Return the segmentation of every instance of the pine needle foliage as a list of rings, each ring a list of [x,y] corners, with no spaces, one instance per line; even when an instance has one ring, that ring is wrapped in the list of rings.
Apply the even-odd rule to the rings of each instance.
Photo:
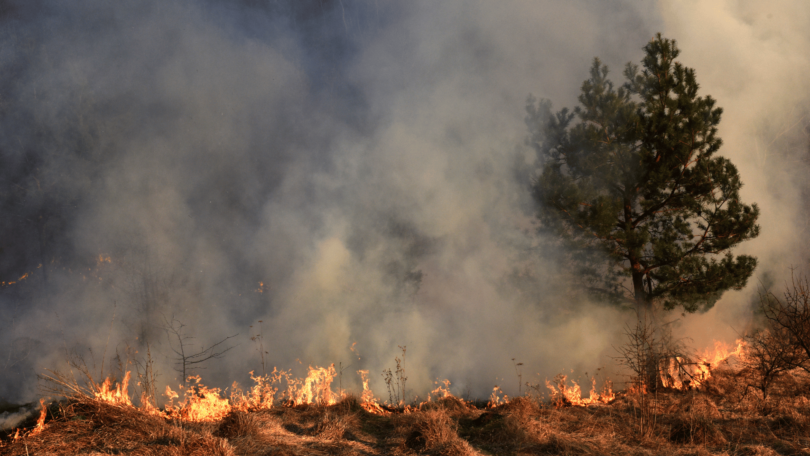
[[[756,258],[746,255],[733,256],[730,251],[735,245],[758,236],[758,206],[742,204],[738,193],[742,185],[737,169],[730,160],[716,154],[723,142],[716,134],[722,111],[710,96],[699,96],[695,72],[675,60],[679,54],[676,42],[658,35],[643,48],[646,54],[640,66],[628,63],[624,72],[627,81],[619,88],[608,79],[608,68],[596,58],[590,70],[590,78],[582,84],[579,107],[552,112],[551,102],[528,97],[526,122],[531,133],[527,140],[539,156],[540,169],[532,187],[542,230],[558,235],[570,256],[575,275],[586,283],[585,289],[616,302],[634,303],[640,310],[659,302],[669,309],[679,306],[691,312],[712,307],[725,290],[742,288],[756,267]]]

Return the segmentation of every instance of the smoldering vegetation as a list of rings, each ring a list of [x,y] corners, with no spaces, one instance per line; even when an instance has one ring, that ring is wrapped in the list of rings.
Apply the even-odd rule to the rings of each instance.
[[[731,295],[706,315],[683,317],[681,331],[701,347],[749,325],[757,285],[778,287],[807,257],[802,239],[806,234],[807,83],[790,75],[806,66],[807,44],[796,36],[808,19],[787,6],[765,11],[751,5],[693,14],[611,0],[596,5],[558,2],[489,4],[372,1],[368,0],[103,2],[7,1],[0,3],[0,172],[3,215],[0,260],[0,397],[25,403],[37,397],[36,374],[79,359],[97,376],[150,367],[160,386],[182,383],[183,353],[201,353],[221,341],[232,350],[188,369],[215,386],[249,382],[248,373],[318,365],[370,370],[375,380],[401,346],[408,346],[409,393],[425,395],[437,378],[452,378],[457,392],[484,398],[520,360],[535,381],[571,368],[581,373],[607,364],[628,315],[582,298],[558,276],[557,253],[534,233],[532,205],[527,188],[535,159],[524,146],[523,106],[528,93],[549,97],[558,106],[571,105],[590,60],[598,55],[616,72],[627,61],[637,61],[643,44],[659,29],[679,40],[687,64],[696,68],[704,87],[727,110],[723,126],[724,150],[742,171],[745,199],[763,207],[763,234],[748,252],[761,257],[759,282]],[[689,20],[706,16],[727,26],[727,36],[700,41],[708,27]],[[717,55],[737,56],[733,85],[715,63]],[[461,426],[461,421],[436,416],[436,426]],[[361,389],[356,376],[346,376],[347,388]],[[462,446],[457,432],[441,435]],[[751,55],[768,61],[766,73]]]

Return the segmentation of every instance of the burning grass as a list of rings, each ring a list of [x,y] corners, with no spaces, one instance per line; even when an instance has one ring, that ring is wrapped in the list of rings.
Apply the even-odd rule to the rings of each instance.
[[[0,455],[62,454],[207,455],[263,455],[267,454],[382,455],[570,454],[587,455],[761,455],[810,454],[810,374],[794,369],[774,381],[766,397],[756,387],[756,373],[744,367],[717,366],[702,373],[700,388],[659,388],[653,392],[637,389],[614,392],[608,388],[582,399],[577,388],[560,376],[549,386],[551,400],[497,397],[497,401],[470,403],[452,395],[446,382],[431,393],[432,399],[420,404],[381,406],[366,385],[360,397],[331,392],[330,368],[312,368],[310,379],[292,379],[288,372],[276,371],[267,376],[253,378],[255,385],[246,391],[234,386],[227,399],[220,390],[206,388],[196,377],[183,391],[183,400],[178,402],[179,394],[169,389],[170,402],[161,410],[148,405],[136,408],[127,396],[127,376],[119,382],[106,381],[83,388],[57,375],[50,378],[68,388],[67,400],[42,405],[42,413],[16,432],[8,433],[0,444]]]

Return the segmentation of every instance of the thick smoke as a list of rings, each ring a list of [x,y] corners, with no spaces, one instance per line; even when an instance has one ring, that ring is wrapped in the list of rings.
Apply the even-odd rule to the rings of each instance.
[[[731,341],[742,333],[761,292],[770,291],[780,296],[793,275],[807,274],[808,248],[808,185],[810,142],[810,80],[803,75],[810,70],[810,38],[803,32],[810,24],[810,8],[800,2],[782,1],[769,4],[724,1],[705,4],[698,2],[662,2],[661,9],[666,34],[677,39],[682,50],[681,61],[696,70],[702,91],[712,95],[725,110],[718,134],[725,142],[720,151],[738,167],[744,183],[741,193],[743,200],[757,202],[761,210],[761,235],[756,240],[740,245],[738,251],[755,255],[759,260],[759,267],[744,291],[728,293],[708,314],[689,316],[683,325],[698,346],[708,346],[714,337]]]
[[[301,374],[308,364],[344,366],[343,385],[357,388],[356,369],[370,369],[376,394],[386,394],[379,374],[407,346],[405,365],[409,389],[423,397],[436,379],[451,379],[453,392],[481,397],[496,383],[512,394],[518,389],[511,358],[524,363],[523,380],[537,382],[573,368],[578,375],[609,362],[626,316],[615,309],[571,299],[555,279],[558,258],[538,246],[525,178],[535,159],[523,146],[526,95],[550,98],[557,107],[572,106],[594,55],[609,64],[618,83],[624,63],[641,59],[643,45],[658,31],[678,40],[684,64],[695,67],[703,89],[725,108],[722,151],[739,166],[745,186],[743,196],[763,208],[762,236],[741,249],[761,256],[760,276],[776,282],[807,256],[797,249],[804,231],[802,160],[805,153],[807,39],[801,37],[808,20],[787,4],[764,11],[742,4],[684,9],[680,4],[640,7],[633,2],[397,2],[373,0],[263,2],[247,1],[3,2],[2,105],[3,205],[9,216],[3,223],[2,281],[31,276],[0,291],[1,397],[28,401],[37,394],[36,374],[47,368],[64,368],[68,356],[82,356],[95,374],[115,372],[128,351],[141,360],[148,347],[157,364],[159,386],[177,382],[172,324],[193,351],[235,334],[226,344],[235,348],[197,370],[206,383],[224,387],[254,371],[275,366]],[[697,342],[710,342],[709,325],[746,324],[757,283],[745,291],[729,294],[710,314],[686,317],[682,326]]]

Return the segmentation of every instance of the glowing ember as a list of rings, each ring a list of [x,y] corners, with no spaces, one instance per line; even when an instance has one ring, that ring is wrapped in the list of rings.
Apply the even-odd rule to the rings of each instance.
[[[13,285],[28,278],[30,274],[32,273],[29,272],[25,273],[21,276],[15,281],[7,281],[9,282],[4,281],[0,282],[0,286],[6,286]]]

